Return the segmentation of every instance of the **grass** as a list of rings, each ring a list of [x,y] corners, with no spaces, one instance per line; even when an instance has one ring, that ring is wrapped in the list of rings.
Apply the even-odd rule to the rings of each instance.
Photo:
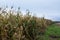
[[[48,26],[44,35],[40,35],[40,36],[39,40],[60,40],[60,38],[51,38],[50,35],[56,36],[60,36],[60,26],[55,25],[57,24],[53,24],[49,26]]]
[[[50,26],[49,26],[46,31],[46,34],[49,35],[59,35],[60,37],[60,26],[58,26],[54,24]]]

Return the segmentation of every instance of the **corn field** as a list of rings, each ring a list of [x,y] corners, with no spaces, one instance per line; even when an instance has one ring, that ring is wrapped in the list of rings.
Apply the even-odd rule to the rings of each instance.
[[[26,14],[26,15],[23,16],[21,12],[22,11],[18,12],[15,12],[18,14],[13,14],[15,13],[11,10],[8,11],[10,12],[5,11],[5,9],[1,9],[0,7],[0,40],[38,40],[38,35],[40,34],[44,34],[45,31],[47,26],[51,24],[53,22],[50,20],[48,20],[44,18],[45,17],[40,18],[33,16],[32,17],[29,13],[29,10]],[[19,8],[18,8],[18,11],[21,9]],[[11,9],[13,8],[12,6]]]

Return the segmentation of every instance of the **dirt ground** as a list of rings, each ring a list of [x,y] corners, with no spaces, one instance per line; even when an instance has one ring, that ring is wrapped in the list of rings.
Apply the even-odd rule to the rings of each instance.
[[[54,23],[58,26],[60,26],[60,23]]]

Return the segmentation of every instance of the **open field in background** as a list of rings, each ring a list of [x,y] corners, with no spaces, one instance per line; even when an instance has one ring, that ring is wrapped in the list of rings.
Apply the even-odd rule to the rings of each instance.
[[[57,24],[53,24],[51,25],[48,27],[47,27],[45,35],[46,36],[46,40],[60,40],[60,26],[57,25]]]
[[[35,16],[31,16],[29,13],[31,12],[27,11],[26,15],[23,16],[21,12],[20,10],[19,12],[20,8],[18,8],[19,13],[18,11],[16,15],[13,14],[15,13],[10,10],[7,14],[7,11],[2,10],[2,12],[0,8],[0,10],[1,14],[0,12],[0,40],[60,40],[60,24],[58,23],[54,23],[52,22],[54,21],[50,20],[43,18],[45,17],[39,18]],[[12,8],[11,7],[11,9],[12,9]]]

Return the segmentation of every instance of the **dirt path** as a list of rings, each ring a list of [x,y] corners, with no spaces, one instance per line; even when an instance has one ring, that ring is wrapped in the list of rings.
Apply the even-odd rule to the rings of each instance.
[[[60,26],[60,23],[54,23],[58,26]]]

